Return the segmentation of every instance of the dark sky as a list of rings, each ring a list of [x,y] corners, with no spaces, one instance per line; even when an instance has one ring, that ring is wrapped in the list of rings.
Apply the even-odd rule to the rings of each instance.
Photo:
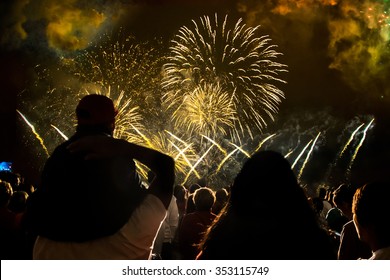
[[[20,161],[22,146],[16,109],[22,101],[17,98],[33,76],[33,70],[36,65],[63,53],[82,50],[102,32],[121,28],[141,41],[158,37],[171,38],[181,26],[190,24],[192,20],[204,15],[212,16],[216,13],[226,15],[235,20],[241,17],[248,26],[259,26],[260,33],[269,35],[281,54],[280,61],[289,67],[284,78],[288,84],[280,85],[286,97],[280,105],[280,110],[275,122],[269,124],[269,133],[279,130],[288,130],[293,118],[298,120],[302,135],[317,126],[328,131],[322,150],[318,149],[318,161],[325,159],[323,165],[313,164],[313,168],[326,169],[343,140],[338,139],[350,122],[349,133],[360,124],[375,118],[374,124],[361,151],[362,157],[356,165],[355,173],[364,174],[355,181],[361,182],[377,176],[383,177],[389,170],[387,159],[390,155],[388,145],[390,137],[388,129],[389,119],[390,85],[388,81],[390,66],[389,54],[390,22],[387,16],[389,5],[387,1],[325,0],[269,0],[265,1],[251,0],[203,0],[111,1],[105,0],[85,1],[69,0],[60,2],[53,0],[15,1],[7,0],[0,3],[1,82],[2,86],[0,110],[3,128],[0,136],[2,140],[0,153],[3,160]],[[313,129],[312,136],[316,134]]]

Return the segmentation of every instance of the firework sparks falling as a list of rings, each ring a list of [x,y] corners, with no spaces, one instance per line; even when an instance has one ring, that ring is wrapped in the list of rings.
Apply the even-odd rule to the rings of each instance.
[[[205,84],[196,88],[190,93],[184,97],[183,101],[174,112],[172,116],[175,121],[175,125],[180,129],[185,130],[190,134],[203,134],[209,137],[214,137],[217,135],[227,135],[227,131],[234,129],[235,111],[227,93],[222,91],[221,87],[218,84],[216,85]]]
[[[269,44],[271,40],[268,36],[257,36],[258,27],[248,27],[239,20],[231,28],[226,15],[222,23],[218,20],[217,14],[213,20],[206,16],[197,21],[193,20],[191,27],[182,27],[172,41],[171,54],[168,58],[169,62],[164,65],[165,74],[162,85],[166,92],[163,98],[164,103],[178,114],[185,99],[197,88],[206,84],[220,84],[224,92],[228,92],[230,102],[232,102],[235,113],[238,117],[234,118],[234,130],[229,132],[238,139],[247,132],[253,138],[252,124],[260,131],[266,126],[266,117],[273,120],[273,115],[277,113],[279,104],[284,97],[284,93],[272,83],[274,82],[285,83],[278,75],[286,71],[286,65],[274,61],[281,53],[275,51],[276,46]]]
[[[133,128],[144,140],[146,138],[139,132],[144,128],[142,124],[142,115],[138,112],[139,108],[138,106],[132,106],[132,98],[124,98],[126,92],[121,91],[118,97],[114,102],[115,106],[118,110],[118,115],[117,113],[115,124],[114,137],[119,138],[123,138],[131,142],[140,142],[138,138],[134,134],[129,132],[129,127]],[[108,91],[107,96],[111,98],[110,86]]]
[[[143,122],[155,122],[155,118],[160,119],[158,102],[160,98],[155,96],[159,91],[160,77],[159,77],[161,65],[163,64],[164,56],[161,52],[160,42],[156,41],[152,42],[140,42],[131,36],[124,36],[121,31],[115,36],[107,33],[96,42],[83,51],[73,56],[66,57],[62,59],[62,64],[74,77],[78,78],[81,85],[81,91],[90,92],[97,92],[108,96],[118,103],[122,103],[125,109],[120,112],[119,117],[124,116],[129,120],[126,110],[133,110],[128,114],[133,114],[136,106],[139,110],[143,115],[138,117],[130,116],[133,121],[133,125],[142,118]]]
[[[25,122],[31,129],[31,130],[36,137],[39,141],[47,156],[48,157],[49,157],[49,153],[46,147],[42,138],[37,132],[35,129],[35,128],[22,113],[18,110],[16,110],[17,112],[22,118]]]

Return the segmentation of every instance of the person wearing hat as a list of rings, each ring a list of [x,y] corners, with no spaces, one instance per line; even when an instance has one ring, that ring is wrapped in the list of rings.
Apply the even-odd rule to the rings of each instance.
[[[111,99],[103,95],[93,94],[82,97],[76,109],[77,125],[75,134],[67,141],[57,147],[45,164],[40,185],[31,197],[27,210],[27,225],[38,235],[33,252],[33,259],[146,259],[150,257],[154,238],[164,217],[173,193],[174,173],[174,159],[157,151],[134,144],[121,139],[115,139],[113,135],[117,111]],[[149,167],[156,177],[147,190],[143,188],[136,170],[134,159]]]

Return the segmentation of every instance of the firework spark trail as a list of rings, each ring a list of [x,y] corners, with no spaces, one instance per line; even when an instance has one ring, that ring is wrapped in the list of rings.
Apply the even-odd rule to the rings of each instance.
[[[352,157],[347,170],[350,171],[356,157],[366,137],[367,132],[374,120],[374,118],[373,118],[363,131],[363,134],[361,139],[357,147],[356,148],[354,153]]]
[[[275,133],[273,134],[272,134],[261,141],[255,150],[252,154],[252,155],[258,151],[262,146],[265,142],[272,138],[277,134]]]
[[[167,130],[164,130],[164,131],[177,140],[187,146],[190,144],[187,143],[179,137],[174,134],[171,132]]]
[[[298,161],[301,157],[305,151],[311,143],[313,140],[311,139],[303,149],[299,155],[297,157],[291,167],[293,169]]]
[[[185,148],[181,150],[177,145],[175,145],[172,141],[168,140],[179,152],[179,153],[175,158],[176,161],[179,157],[181,155],[189,167],[191,168],[193,167],[187,156],[184,153],[184,151],[191,147],[194,144],[192,143],[188,143],[168,130],[163,130],[167,133],[172,137],[181,143],[185,145]],[[194,170],[196,176],[199,177],[199,174]]]
[[[191,169],[186,176],[183,182],[182,183],[182,184],[186,184],[185,183],[188,179],[190,175],[195,169],[196,167],[210,151],[214,146],[214,144],[207,149],[207,150],[199,159],[192,167]]]
[[[290,150],[285,156],[285,158],[288,158],[292,153],[296,151],[299,146],[300,142],[299,138],[298,141],[298,142],[296,146],[294,147],[296,148],[290,149]]]
[[[49,153],[45,145],[44,146],[44,142],[40,135],[37,133],[34,127],[22,113],[18,110],[16,110],[17,112],[22,118],[25,122],[31,129],[33,133],[39,141],[45,152],[47,156],[48,157],[49,157]]]
[[[310,149],[303,164],[297,177],[298,181],[299,180],[308,161],[313,150],[318,139],[321,134],[321,132],[319,132],[316,137],[312,144]]]
[[[204,135],[200,135],[205,138],[215,145],[226,157],[227,153],[226,150],[222,148],[219,144],[210,138]]]
[[[345,151],[346,149],[349,145],[353,139],[355,135],[360,129],[363,125],[364,127],[364,123],[362,124],[361,124],[358,128],[354,130],[349,139],[340,153],[339,157],[337,158],[341,158],[341,157]]]
[[[50,125],[66,140],[70,139],[58,128],[52,124]]]
[[[246,157],[250,158],[251,155],[247,152],[244,150],[239,146],[231,142],[228,143],[234,146],[234,147],[243,153]]]
[[[150,148],[154,148],[154,146],[148,138],[143,134],[132,124],[129,125],[144,139],[144,140]]]
[[[170,140],[168,138],[169,143],[171,143],[173,147],[177,149],[179,153],[178,154],[174,159],[176,160],[181,156],[187,161],[190,166],[190,164],[188,159],[185,155],[184,152],[193,145],[191,144],[187,145],[185,148],[181,149],[175,144]]]
[[[192,165],[184,153],[186,150],[192,146],[192,144],[187,145],[184,149],[181,149],[171,141],[168,138],[168,140],[172,145],[173,147],[177,149],[179,153],[174,159],[176,161],[181,155],[185,161],[190,168],[194,167]],[[200,178],[200,176],[196,170],[194,170],[194,173],[199,180]],[[184,174],[184,170],[180,170],[183,172]]]
[[[236,152],[238,151],[238,148],[237,148],[232,151],[222,160],[217,169],[216,172],[219,172],[222,167],[227,160]]]
[[[283,157],[288,158],[294,151],[294,149],[292,149]]]

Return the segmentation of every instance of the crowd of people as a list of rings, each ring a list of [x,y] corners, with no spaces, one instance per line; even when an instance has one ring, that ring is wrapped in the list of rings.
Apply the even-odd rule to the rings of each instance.
[[[280,153],[273,151],[260,151],[248,158],[233,181],[222,188],[217,189],[203,180],[188,186],[175,184],[175,163],[171,157],[157,151],[113,137],[117,111],[112,101],[105,96],[92,94],[81,99],[76,109],[77,127],[75,134],[68,140],[56,148],[44,166],[39,187],[24,183],[22,175],[8,171],[0,173],[0,249],[1,259],[123,259],[175,260],[236,260],[256,259],[285,260],[329,260],[390,259],[390,182],[369,182],[361,187],[344,184],[337,186],[318,187],[316,195],[308,195],[300,185],[289,163]],[[137,172],[136,161],[149,169],[147,181],[143,181]]]

